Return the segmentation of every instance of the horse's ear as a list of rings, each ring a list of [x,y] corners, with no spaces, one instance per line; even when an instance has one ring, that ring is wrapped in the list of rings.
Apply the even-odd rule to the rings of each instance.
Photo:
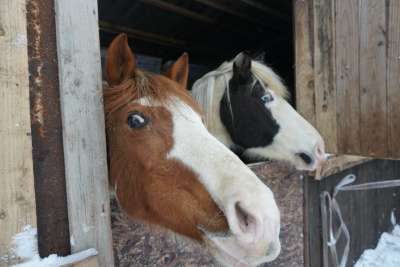
[[[264,62],[265,56],[265,51],[261,51],[263,50],[260,51],[255,54],[254,53],[252,57],[254,61]]]
[[[245,51],[236,56],[236,57],[233,62],[233,75],[238,78],[240,79],[247,78],[248,74],[249,75],[251,67],[251,56],[250,52],[246,51]]]
[[[171,67],[164,75],[172,80],[176,81],[179,84],[186,88],[187,84],[189,70],[188,55],[187,53],[183,53],[180,57]]]
[[[133,77],[135,72],[136,64],[134,56],[128,45],[127,37],[125,34],[121,34],[115,38],[111,44],[107,52],[106,61],[106,73],[107,81],[109,85],[116,85],[122,83],[126,79]]]

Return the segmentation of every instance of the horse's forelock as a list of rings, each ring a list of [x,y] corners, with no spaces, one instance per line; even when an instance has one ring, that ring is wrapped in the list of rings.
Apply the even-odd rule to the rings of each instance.
[[[282,98],[287,99],[291,96],[290,95],[281,78],[269,67],[260,62],[256,61],[252,61],[252,64],[251,71],[255,77],[259,80],[261,84],[265,85],[266,83],[270,89],[274,91],[276,95]]]
[[[195,101],[186,90],[176,83],[167,78],[166,77],[140,70],[136,70],[135,78],[126,80],[118,85],[106,87],[103,92],[105,114],[107,115],[106,119],[113,113],[121,109],[127,105],[142,98],[146,98],[150,103],[150,108],[152,102],[166,104],[171,104],[174,100],[179,99],[183,101],[198,113],[201,114],[201,110]],[[150,109],[154,113],[151,115],[155,115],[157,109]]]

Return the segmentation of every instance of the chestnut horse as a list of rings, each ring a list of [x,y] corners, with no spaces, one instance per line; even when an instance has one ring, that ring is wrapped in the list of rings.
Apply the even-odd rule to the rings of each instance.
[[[240,161],[238,157],[211,135],[203,125],[201,109],[185,88],[188,71],[187,55],[183,55],[166,75],[170,78],[140,70],[136,67],[134,56],[128,45],[126,35],[121,34],[113,41],[108,50],[106,62],[106,74],[109,87],[104,89],[104,103],[106,118],[108,153],[110,168],[110,183],[114,186],[119,205],[132,218],[163,227],[197,242],[212,252],[216,259],[224,266],[255,266],[275,259],[280,251],[279,233],[280,229],[280,213],[271,190],[260,181],[254,173]]]
[[[192,89],[192,94],[203,109],[207,128],[217,139],[248,161],[257,161],[269,159],[291,162],[298,170],[314,170],[325,162],[324,142],[317,130],[292,108],[286,100],[289,94],[281,80],[272,69],[260,62],[252,60],[249,52],[242,52],[232,61],[223,63],[218,69],[208,73],[203,77],[195,82]]]

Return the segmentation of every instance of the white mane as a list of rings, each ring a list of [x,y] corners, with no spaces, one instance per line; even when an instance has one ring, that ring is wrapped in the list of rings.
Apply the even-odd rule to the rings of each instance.
[[[222,63],[219,68],[206,74],[200,79],[195,82],[191,90],[192,94],[201,107],[204,113],[206,127],[209,128],[212,120],[213,120],[213,101],[217,101],[219,103],[226,87],[229,91],[229,81],[233,74],[232,70],[233,66],[233,59],[232,61]],[[272,69],[260,62],[256,61],[252,61],[251,71],[254,76],[261,84],[264,88],[268,88],[274,91],[277,96],[286,99],[289,97],[289,93],[278,75],[272,71]],[[215,93],[218,98],[213,100]]]

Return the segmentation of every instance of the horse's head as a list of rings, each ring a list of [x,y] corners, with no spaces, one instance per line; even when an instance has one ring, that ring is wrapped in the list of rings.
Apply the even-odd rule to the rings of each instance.
[[[225,266],[254,266],[276,258],[280,250],[279,234],[280,224],[280,214],[272,193],[233,153],[214,138],[206,129],[202,121],[202,115],[199,107],[182,85],[166,77],[142,71],[136,68],[134,57],[128,46],[126,35],[120,35],[112,43],[108,51],[106,63],[106,73],[109,87],[104,90],[104,100],[111,182],[114,186],[119,204],[128,214],[134,218],[158,225],[199,242],[208,248]],[[178,61],[167,76],[179,81],[184,85],[187,80],[180,75],[187,75],[187,55]]]
[[[263,64],[252,60],[249,52],[242,52],[233,61],[225,63],[217,70],[208,74],[194,84],[192,91],[195,97],[203,107],[206,113],[208,130],[227,146],[231,148],[242,150],[246,157],[261,159],[265,158],[288,161],[294,164],[298,170],[314,170],[325,161],[324,142],[317,130],[295,111],[285,99],[288,93],[280,79],[272,70]]]

